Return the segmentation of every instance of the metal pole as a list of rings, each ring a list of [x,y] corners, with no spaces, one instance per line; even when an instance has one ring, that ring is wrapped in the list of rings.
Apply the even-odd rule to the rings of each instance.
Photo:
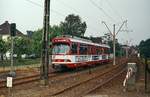
[[[115,48],[115,41],[116,43],[115,36],[116,38],[115,29],[115,24],[112,26],[114,27],[113,36],[113,65],[117,64],[116,63],[115,60],[116,58],[115,51],[116,53]]]
[[[13,54],[14,42],[13,44],[14,39],[12,35],[11,38],[11,66],[10,73],[12,73],[14,69],[13,68]]]
[[[43,26],[43,30],[42,45],[42,57],[41,72],[41,80],[44,80],[44,85],[48,85],[48,78],[49,64],[48,48],[49,46],[48,47],[48,42],[49,38],[48,40],[49,27],[49,23],[50,9],[50,0],[45,0],[44,7],[44,15]]]
[[[126,58],[128,58],[128,48],[126,46]]]
[[[115,61],[116,57],[115,52],[116,52],[115,49],[115,45],[116,39],[115,41],[116,36],[119,32],[123,26],[125,22],[126,24],[127,21],[128,20],[124,21],[122,25],[120,27],[116,33],[115,30],[115,23],[113,26],[114,30],[113,33],[112,33],[106,23],[103,21],[102,22],[106,27],[112,36],[113,38],[113,65],[117,64],[116,63]]]
[[[145,92],[147,92],[148,88],[147,83],[148,85],[148,71],[147,73],[148,69],[147,57],[145,57]]]

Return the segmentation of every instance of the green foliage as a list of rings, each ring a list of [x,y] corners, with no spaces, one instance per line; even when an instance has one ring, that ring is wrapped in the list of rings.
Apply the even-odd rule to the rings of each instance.
[[[116,56],[121,56],[121,46],[117,41],[116,46]]]
[[[100,37],[90,37],[90,40],[92,40],[92,42],[97,43],[102,43],[102,38]]]
[[[123,52],[121,48],[121,46],[118,42],[117,40],[116,42],[116,46],[115,44],[116,48],[116,56],[121,56]],[[108,45],[110,46],[110,53],[113,53],[113,41],[108,41]]]
[[[86,30],[87,27],[86,22],[82,22],[80,17],[77,15],[71,14],[66,17],[64,22],[61,22],[60,26],[61,26],[63,30],[63,34],[65,35],[69,35],[78,36],[79,37],[80,36],[84,36],[84,34]]]
[[[139,49],[142,56],[145,57],[150,58],[150,39],[148,39],[145,41],[142,40],[139,45]]]
[[[6,51],[5,46],[5,41],[1,39],[3,38],[0,38],[0,53],[5,53],[5,49]]]
[[[80,17],[78,16],[72,15],[70,15],[66,17],[65,22],[61,22],[61,24],[59,25],[55,25],[51,27],[50,25],[49,30],[49,37],[48,41],[50,46],[51,44],[52,37],[53,38],[57,36],[59,36],[63,34],[67,34],[79,36],[83,36],[85,32],[86,28],[86,24],[84,21],[82,24]],[[41,53],[42,41],[42,37],[43,29],[39,29],[36,31],[34,31],[32,36],[31,39],[32,43],[31,41],[32,46],[30,47],[33,47],[29,50],[31,50],[31,53],[36,54],[37,57],[40,57]],[[63,32],[65,33],[62,33]]]
[[[34,55],[35,53],[37,57],[40,57],[42,48],[42,37],[43,29],[38,29],[38,30],[33,32],[33,34],[31,38],[32,40],[32,52]],[[60,26],[54,25],[53,27],[49,27],[49,39],[48,40],[50,46],[51,43],[51,39],[57,36],[60,36],[62,31],[62,28]]]
[[[14,54],[17,54],[17,58],[20,59],[21,59],[21,55],[26,54],[30,54],[31,48],[31,40],[27,37],[15,37],[14,40]]]
[[[112,37],[110,33],[107,33],[102,37],[105,38],[105,42],[109,44],[108,45],[110,46],[110,53],[113,53],[113,44]],[[116,56],[118,57],[123,55],[124,53],[123,49],[122,51],[122,46],[121,45],[116,38],[115,42],[116,52]]]
[[[49,38],[50,40],[55,37],[58,36],[62,35],[63,29],[61,26],[53,25],[55,26],[49,27],[50,29],[49,28],[50,33],[49,34]]]
[[[34,59],[22,59],[21,61],[17,59],[14,60],[14,66],[20,66],[31,65],[35,64],[36,65],[40,64],[40,59],[38,58]],[[6,60],[2,61],[4,62],[0,61],[0,67],[6,67],[10,66],[10,61]]]
[[[9,48],[8,47],[8,43],[1,38],[3,37],[0,37],[0,53],[2,61],[3,59],[3,55],[7,52]]]
[[[40,57],[41,53],[42,41],[42,29],[40,29],[38,30],[33,32],[32,39],[32,51],[31,51],[34,55],[35,53],[37,57]]]

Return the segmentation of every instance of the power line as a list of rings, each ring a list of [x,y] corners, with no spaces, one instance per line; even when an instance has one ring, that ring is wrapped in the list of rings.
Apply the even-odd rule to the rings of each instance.
[[[69,8],[76,12],[77,13],[79,13],[76,9],[71,6],[70,6],[62,1],[61,0],[57,0],[57,2],[61,3],[59,4],[66,6],[64,7],[68,6],[68,8]]]
[[[27,2],[32,3],[32,4],[42,8],[44,7],[38,3],[35,2],[30,0],[26,0]],[[57,14],[59,14],[57,15],[64,17],[62,16],[67,17],[65,15],[55,10],[51,9],[51,11]],[[70,6],[69,6],[63,2],[61,0],[61,4],[62,4],[69,7],[71,9],[78,13],[79,13],[76,9]],[[89,27],[94,30],[98,30],[96,28],[88,24]],[[86,15],[85,17],[87,18]]]
[[[31,3],[35,5],[43,8],[43,6],[37,3],[30,0],[26,0],[26,1]]]
[[[110,7],[113,11],[121,20],[122,22],[123,20],[121,16],[118,11],[114,9],[112,5],[109,1],[110,0],[105,0],[106,2]]]
[[[66,6],[70,9],[74,11],[78,14],[82,14],[81,13],[71,6],[70,6],[62,1],[61,0],[57,0],[57,2],[61,3],[62,6],[63,4],[66,8]],[[96,30],[98,29],[94,29],[96,28],[88,24],[91,29]],[[86,17],[85,15],[84,17],[88,19],[87,15]],[[93,21],[92,22],[95,24]]]
[[[99,7],[93,0],[89,0],[94,6],[103,12],[105,16],[109,17],[111,20],[116,21],[114,19],[105,12],[103,8]]]
[[[113,7],[109,0],[105,0],[106,2],[110,7],[113,11],[118,17],[119,19],[120,17],[121,22],[124,21],[123,18],[117,10],[113,8]],[[128,27],[126,22],[126,27],[127,25],[126,30],[123,31],[130,32],[133,32],[133,30],[129,30],[128,28],[129,24]],[[122,31],[124,30],[120,30]],[[131,27],[130,26],[130,28],[131,28]]]
[[[42,8],[44,7],[38,3],[35,2],[30,0],[26,0],[26,1],[35,5]],[[51,11],[61,16],[65,16],[65,15],[55,10],[51,9]]]

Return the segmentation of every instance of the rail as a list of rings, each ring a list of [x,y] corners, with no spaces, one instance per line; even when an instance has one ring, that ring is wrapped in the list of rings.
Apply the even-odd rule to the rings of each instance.
[[[100,78],[103,76],[105,76],[109,73],[115,72],[117,70],[121,72],[117,73],[113,76],[109,76],[109,78],[102,81],[101,84],[96,86],[97,87],[92,88],[87,91],[85,91],[87,92],[83,94],[86,94],[101,86],[111,80],[115,77],[119,75],[121,73],[125,71],[126,70],[122,68],[126,65],[122,65],[124,66],[115,66],[115,67],[110,69],[105,72],[95,76],[87,80],[85,80],[76,84],[74,84],[57,92],[53,94],[47,96],[54,96],[61,95],[65,92],[70,90],[81,85],[89,82],[95,79]]]

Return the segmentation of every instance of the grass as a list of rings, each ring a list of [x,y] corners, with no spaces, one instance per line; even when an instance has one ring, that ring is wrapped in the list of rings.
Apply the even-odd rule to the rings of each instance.
[[[29,65],[38,64],[40,63],[40,58],[35,58],[37,59],[25,59],[19,60],[15,59],[14,62],[14,66],[25,66]],[[10,65],[10,60],[3,60],[5,61],[0,61],[0,67],[9,67]]]

